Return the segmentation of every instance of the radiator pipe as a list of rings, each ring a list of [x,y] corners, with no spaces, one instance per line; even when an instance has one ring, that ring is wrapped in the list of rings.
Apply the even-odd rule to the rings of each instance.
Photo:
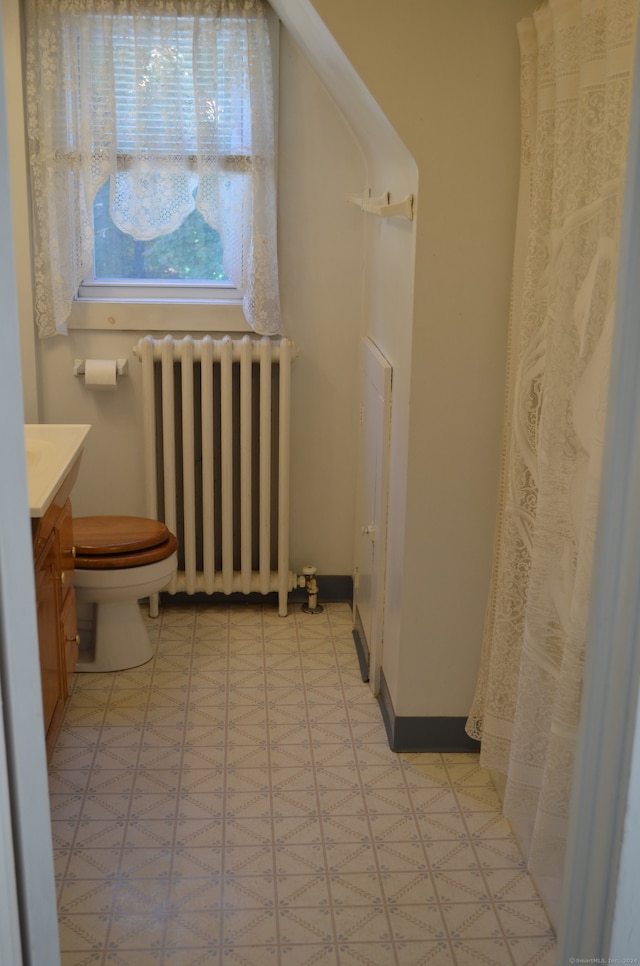
[[[318,586],[316,576],[317,568],[311,566],[303,567],[303,574],[304,584],[308,597],[308,602],[302,606],[302,611],[311,614],[323,613],[323,607],[317,603],[318,595]]]

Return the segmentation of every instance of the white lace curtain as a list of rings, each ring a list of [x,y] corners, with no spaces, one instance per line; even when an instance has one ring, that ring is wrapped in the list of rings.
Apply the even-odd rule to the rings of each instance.
[[[504,785],[504,807],[552,918],[557,915],[562,877],[590,595],[603,440],[630,99],[637,0],[551,0],[518,25],[521,49],[522,145],[521,188],[514,272],[503,471],[494,571],[477,689],[467,727],[469,734],[482,740],[481,761]]]
[[[98,189],[109,179],[112,221],[139,241],[171,233],[195,207],[222,238],[225,274],[242,293],[245,318],[259,334],[272,335],[281,332],[277,271],[276,184],[272,78],[268,27],[264,0],[26,0],[27,55],[26,60],[27,117],[32,193],[36,323],[41,337],[63,332],[79,284],[93,269],[92,207]],[[117,84],[124,71],[128,82]]]

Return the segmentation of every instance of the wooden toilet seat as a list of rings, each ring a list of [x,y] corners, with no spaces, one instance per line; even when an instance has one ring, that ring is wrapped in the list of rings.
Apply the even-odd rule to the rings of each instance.
[[[76,552],[75,567],[82,569],[119,569],[146,565],[166,559],[177,549],[177,539],[162,522],[145,518],[129,516],[89,516],[73,518],[74,547]]]

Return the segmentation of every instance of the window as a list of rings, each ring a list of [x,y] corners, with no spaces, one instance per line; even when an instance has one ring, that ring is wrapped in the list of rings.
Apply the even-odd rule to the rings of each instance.
[[[64,0],[27,0],[27,99],[34,221],[34,254],[37,320],[42,336],[65,330],[73,298],[197,302],[242,298],[244,317],[257,332],[274,335],[280,331],[275,222],[275,156],[271,59],[268,25],[264,0],[199,0],[197,16],[188,0],[141,0],[129,8],[117,0],[76,0],[70,13]]]
[[[98,191],[93,206],[93,268],[79,286],[78,296],[79,300],[118,301],[122,300],[180,302],[193,301],[218,303],[221,299],[238,300],[242,297],[225,272],[223,247],[220,233],[209,225],[198,210],[194,209],[173,231],[154,238],[140,240],[116,226],[110,214],[110,183],[106,182]]]

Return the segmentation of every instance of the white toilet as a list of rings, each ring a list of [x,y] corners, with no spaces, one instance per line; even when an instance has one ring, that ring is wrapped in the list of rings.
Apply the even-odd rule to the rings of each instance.
[[[159,592],[167,586],[177,570],[177,540],[163,523],[145,518],[114,516],[95,516],[73,518],[75,557],[74,582],[78,605],[78,622],[80,633],[80,653],[74,670],[81,672],[117,671],[135,667],[148,662],[154,654],[138,603],[140,599]]]

